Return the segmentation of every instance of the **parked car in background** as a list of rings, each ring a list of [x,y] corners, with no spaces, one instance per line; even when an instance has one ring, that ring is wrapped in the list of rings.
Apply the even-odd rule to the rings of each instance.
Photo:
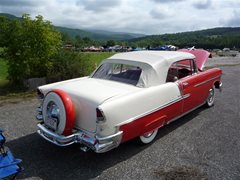
[[[207,51],[194,49],[190,50],[185,49],[178,51],[139,51],[116,54],[102,62],[98,68],[88,77],[79,78],[55,83],[42,86],[37,89],[40,102],[37,118],[40,121],[38,125],[38,133],[45,139],[59,146],[67,146],[74,143],[79,143],[83,145],[83,150],[91,149],[98,153],[105,152],[117,147],[122,143],[131,139],[137,138],[143,144],[151,143],[155,138],[159,129],[160,128],[184,115],[205,104],[209,107],[213,106],[215,97],[215,88],[221,89],[222,85],[221,78],[222,71],[216,67],[203,72],[203,67],[210,54]]]
[[[238,52],[239,51],[233,50],[228,49],[230,48],[225,48],[222,50],[217,51],[217,55],[222,56],[230,56],[234,57],[237,56]]]

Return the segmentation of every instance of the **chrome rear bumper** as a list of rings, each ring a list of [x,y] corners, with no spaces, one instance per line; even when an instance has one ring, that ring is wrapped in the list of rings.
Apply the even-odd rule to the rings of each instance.
[[[116,147],[120,144],[122,137],[122,131],[120,131],[112,135],[106,137],[102,137],[94,136],[96,137],[91,137],[87,135],[83,132],[78,132],[68,136],[64,136],[60,135],[54,133],[48,129],[42,124],[38,124],[38,131],[37,129],[38,134],[48,141],[56,145],[61,146],[67,146],[76,143],[84,144],[86,146],[90,148],[94,151],[98,153],[101,153],[106,152]]]

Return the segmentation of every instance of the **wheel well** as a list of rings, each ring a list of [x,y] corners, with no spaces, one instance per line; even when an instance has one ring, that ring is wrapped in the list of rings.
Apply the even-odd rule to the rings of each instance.
[[[217,80],[214,84],[214,85],[216,89],[220,89],[220,82],[218,81]]]

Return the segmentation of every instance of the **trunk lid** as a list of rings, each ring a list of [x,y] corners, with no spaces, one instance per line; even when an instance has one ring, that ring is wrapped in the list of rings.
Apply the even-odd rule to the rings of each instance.
[[[70,95],[74,104],[75,108],[76,116],[75,123],[75,127],[84,130],[91,132],[96,132],[96,108],[105,101],[111,98],[116,96],[121,95],[134,91],[141,89],[135,86],[117,82],[92,78],[79,78],[77,79],[71,80],[47,85],[39,87],[39,90],[45,95],[50,91],[55,89],[59,89],[64,91]]]

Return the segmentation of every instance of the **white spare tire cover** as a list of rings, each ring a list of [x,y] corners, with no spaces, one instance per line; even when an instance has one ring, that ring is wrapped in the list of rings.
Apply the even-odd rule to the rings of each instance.
[[[54,92],[49,92],[44,99],[43,104],[43,119],[45,124],[48,125],[51,117],[49,117],[49,110],[50,106],[55,104],[57,106],[58,110],[58,120],[57,124],[56,129],[52,129],[58,134],[63,134],[66,124],[66,111],[63,102],[61,98],[58,94]]]

